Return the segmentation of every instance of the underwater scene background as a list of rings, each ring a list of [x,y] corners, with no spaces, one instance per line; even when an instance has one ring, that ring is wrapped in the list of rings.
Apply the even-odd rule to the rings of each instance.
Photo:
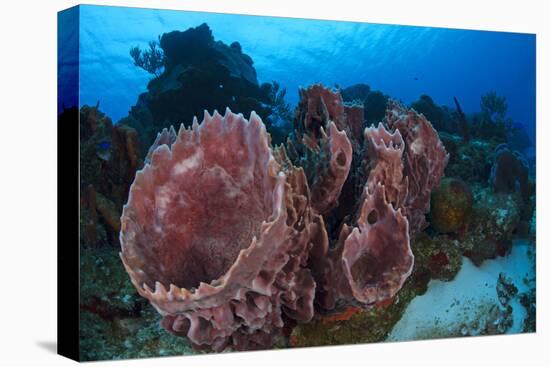
[[[534,332],[536,308],[535,263],[535,35],[525,34],[114,7],[78,6],[79,34],[60,34],[60,119],[80,118],[81,189],[81,308],[80,343],[82,360],[113,359],[202,353],[212,351],[278,348]],[[244,208],[225,214],[217,176],[185,185],[159,179],[163,167],[172,165],[184,174],[197,169],[188,156],[182,167],[172,162],[184,136],[203,135],[202,145],[181,147],[207,153],[206,142],[216,128],[239,119],[232,112],[250,120],[244,130],[265,125],[269,138],[261,130],[247,131],[243,137],[258,157],[250,163],[253,170],[272,156],[289,178],[286,226],[296,233],[284,242],[291,260],[259,270],[268,287],[237,276],[233,284],[225,272],[247,268],[242,259],[235,260],[240,250],[257,250],[250,238],[278,238],[273,228],[255,227],[254,220],[235,223],[228,219],[256,213],[257,208],[233,196],[231,200]],[[196,262],[206,261],[200,269],[181,271],[187,262],[177,257],[188,248],[163,251],[164,245],[174,239],[168,222],[148,223],[139,208],[152,204],[156,213],[168,199],[168,214],[202,243],[228,235],[222,227],[243,226],[244,245],[187,253]],[[162,190],[207,198],[210,191],[222,203],[206,211],[175,211],[171,195],[157,195]],[[238,285],[249,292],[245,300],[226,303],[200,280],[226,292]],[[65,94],[63,81],[78,76],[79,96]],[[277,199],[277,184],[265,183],[259,197]],[[200,300],[168,288],[175,277]],[[235,157],[240,151],[228,133],[221,140]],[[150,200],[145,182],[157,184]],[[148,252],[146,244],[157,241],[160,247]],[[195,115],[202,127],[191,127]],[[371,251],[355,248],[366,242]],[[188,278],[170,273],[172,267]],[[262,218],[269,224],[274,214]],[[158,280],[166,289],[155,288]]]

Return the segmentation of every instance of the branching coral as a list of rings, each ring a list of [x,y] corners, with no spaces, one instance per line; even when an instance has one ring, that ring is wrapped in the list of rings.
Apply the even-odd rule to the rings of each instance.
[[[318,85],[300,91],[301,98],[294,122],[295,132],[285,145],[272,149],[265,127],[257,115],[252,113],[249,121],[227,110],[224,116],[206,113],[201,124],[195,119],[191,128],[166,129],[161,132],[149,152],[145,168],[137,173],[122,215],[121,257],[135,287],[164,316],[162,326],[176,335],[186,336],[198,348],[209,348],[219,351],[229,346],[238,350],[270,347],[281,332],[286,320],[309,322],[314,315],[315,306],[322,313],[348,306],[370,307],[393,298],[411,273],[414,261],[409,238],[423,228],[432,188],[439,183],[447,160],[447,155],[435,131],[424,117],[391,101],[384,123],[358,134],[363,127],[363,111],[361,105],[345,106],[339,93]]]
[[[164,55],[162,51],[159,47],[159,43],[155,41],[150,41],[148,45],[149,45],[149,50],[143,51],[137,46],[130,49],[130,55],[134,61],[134,65],[146,71],[151,74],[155,75],[155,77],[158,77],[164,65]]]

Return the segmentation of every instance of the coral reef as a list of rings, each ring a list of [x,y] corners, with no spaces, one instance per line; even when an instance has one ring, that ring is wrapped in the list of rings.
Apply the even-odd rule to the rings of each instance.
[[[117,249],[108,246],[96,249],[82,248],[80,256],[80,358],[84,361],[122,359],[145,357],[191,354],[192,350],[190,344],[177,337],[166,332],[160,325],[161,316],[144,298],[140,297],[130,281],[126,272],[121,264]]]
[[[514,238],[535,239],[535,189],[526,161],[513,149],[530,145],[524,131],[507,118],[507,100],[492,91],[481,98],[481,112],[466,115],[455,97],[455,109],[436,104],[429,95],[421,95],[409,108],[363,83],[336,90],[317,84],[299,90],[299,101],[294,110],[285,100],[286,90],[276,81],[259,84],[253,62],[237,41],[230,44],[215,40],[208,25],[166,33],[144,50],[134,47],[129,51],[135,65],[152,75],[146,93],[141,94],[127,117],[115,124],[95,106],[83,106],[80,111],[81,153],[81,347],[84,360],[186,354],[200,351],[245,350],[385,341],[414,298],[425,293],[431,280],[453,281],[464,264],[480,266],[484,261],[509,254]],[[482,335],[508,332],[512,325],[513,308],[519,303],[527,310],[523,331],[536,330],[535,288],[519,290],[502,274],[496,290],[500,300],[479,310],[479,321],[432,336]],[[193,117],[205,111],[224,111],[225,115],[205,113],[202,122]],[[122,245],[118,258],[114,245]]]
[[[522,328],[522,332],[536,332],[536,289],[534,286],[529,292],[523,293],[519,295],[521,305],[525,308],[527,312],[527,316],[525,320]]]
[[[495,160],[491,172],[490,181],[495,191],[495,192],[506,193],[512,193],[518,189],[521,194],[522,199],[527,202],[529,195],[528,164],[518,151],[512,152],[506,144],[500,144],[495,151]]]
[[[182,125],[176,136],[174,128],[161,130],[147,156],[147,165],[137,173],[122,215],[121,257],[135,287],[163,315],[162,326],[176,335],[187,337],[197,349],[222,350],[227,347],[239,350],[271,347],[282,333],[286,322],[309,322],[314,316],[315,304],[325,313],[353,306],[368,308],[392,300],[412,272],[414,260],[410,245],[410,234],[421,230],[429,205],[431,188],[438,184],[448,158],[435,130],[424,117],[394,102],[390,104],[384,126],[366,129],[362,140],[357,132],[362,125],[360,105],[345,106],[339,93],[318,85],[302,90],[294,121],[295,132],[285,146],[271,149],[269,136],[260,118],[253,112],[249,121],[227,110],[224,116],[206,113],[200,125],[196,119],[190,129]],[[340,200],[342,189],[349,182],[362,190],[352,190],[351,205]],[[337,213],[343,203],[349,210],[342,219]],[[409,229],[411,218],[416,227]]]
[[[460,247],[459,241],[446,235],[439,235],[431,236],[422,232],[412,244],[412,250],[415,255],[415,261],[418,265],[416,271],[421,272],[429,279],[437,279],[445,281],[449,281],[453,279],[461,268],[462,262],[462,253]]]
[[[445,117],[444,113],[440,107],[436,105],[432,98],[428,95],[422,94],[419,99],[411,104],[411,108],[412,108],[419,113],[423,114],[432,124],[438,131],[444,130],[445,122]]]
[[[368,144],[369,170],[367,185],[371,190],[380,182],[384,182],[384,189],[387,200],[395,206],[399,205],[402,200],[406,189],[403,174],[404,165],[402,159],[404,148],[404,141],[398,129],[391,134],[381,123],[376,127],[372,126],[365,129],[365,135]]]
[[[363,83],[358,83],[360,84],[355,84],[346,88],[340,90],[340,92],[343,100],[347,102],[358,102],[364,104],[365,100],[370,92],[372,88],[368,85]]]
[[[299,92],[300,96],[300,101],[296,111],[294,122],[294,129],[297,135],[297,139],[311,150],[317,150],[323,131],[328,128],[327,121],[332,121],[339,130],[343,130],[347,125],[344,104],[341,96],[339,93],[326,88],[319,84],[305,88],[300,88]]]
[[[519,192],[521,199],[520,211],[521,219],[517,229],[517,233],[524,236],[528,236],[530,231],[532,216],[533,218],[536,203],[534,195],[536,190],[534,182],[529,180],[529,171],[528,164],[522,154],[516,151],[511,151],[506,144],[501,144],[495,149],[494,160],[489,181],[495,192],[508,194],[516,192]]]
[[[293,137],[287,141],[289,156],[293,163],[304,168],[312,194],[312,206],[318,213],[323,214],[329,211],[338,205],[338,199],[351,167],[352,157],[352,144],[348,137],[351,133],[347,134],[343,130],[348,127],[346,111],[340,94],[332,91],[320,85],[314,85],[306,89],[300,89],[301,98],[295,114]]]
[[[512,298],[518,294],[518,289],[509,278],[506,277],[504,273],[500,273],[497,285],[497,292],[499,300],[503,306],[508,304]]]
[[[127,201],[129,188],[134,179],[136,171],[142,167],[141,150],[136,130],[124,124],[113,125],[111,120],[100,111],[99,104],[93,107],[85,105],[80,109],[80,124],[81,138],[80,142],[81,202],[81,244],[85,247],[98,247],[106,245],[118,245],[118,236],[120,229],[120,217],[122,205]]]
[[[462,180],[454,178],[444,178],[436,189],[432,192],[430,217],[431,219],[431,224],[435,230],[441,233],[448,233],[460,231],[464,231],[470,219],[472,210],[473,200],[473,195],[468,185]]]
[[[486,115],[492,120],[500,120],[504,119],[508,108],[507,102],[505,97],[498,96],[495,90],[488,92],[481,97],[480,105],[481,113]]]
[[[396,296],[385,303],[367,309],[350,306],[337,315],[321,316],[309,323],[296,326],[289,337],[289,346],[294,347],[301,347],[335,345],[367,343],[384,341],[393,327],[397,323],[403,312],[414,297],[422,293],[428,282],[427,278],[422,279],[415,277],[414,272]]]
[[[426,290],[430,279],[452,280],[461,267],[462,257],[455,242],[447,238],[431,238],[425,234],[421,234],[411,242],[411,248],[415,255],[414,266],[411,274],[401,289],[394,297],[366,309],[352,306],[345,308],[340,313],[325,315],[320,315],[309,323],[296,325],[289,338],[289,346],[298,347],[348,344],[375,342],[384,341],[409,304],[416,296],[424,294]],[[442,252],[448,256],[446,264],[435,266],[433,258],[439,257]]]
[[[455,103],[457,111],[457,120],[460,132],[461,132],[463,138],[463,142],[466,143],[471,139],[468,122],[466,116],[462,110],[457,98],[453,96],[453,99]]]
[[[390,100],[383,121],[365,129],[363,106],[345,103],[338,92],[317,85],[302,90],[294,121],[294,130],[285,145],[272,149],[270,139],[259,117],[253,114],[249,122],[227,111],[226,117],[205,115],[205,122],[188,127],[162,129],[145,155],[135,130],[124,124],[114,124],[95,107],[84,106],[81,111],[84,153],[81,228],[83,245],[88,252],[111,242],[120,229],[120,208],[136,171],[132,193],[125,210],[122,229],[123,259],[135,287],[161,314],[161,326],[176,336],[186,336],[190,343],[177,342],[160,329],[158,313],[125,285],[116,290],[83,292],[83,322],[89,324],[88,334],[105,335],[104,343],[115,343],[101,355],[131,356],[136,350],[155,355],[181,354],[190,350],[255,349],[277,346],[322,345],[384,340],[411,300],[424,291],[429,279],[452,280],[462,265],[462,254],[477,264],[507,253],[524,220],[527,224],[533,216],[534,186],[528,181],[527,204],[523,198],[520,181],[501,190],[486,188],[491,168],[485,164],[494,156],[495,170],[505,149],[474,138],[463,145],[461,136],[441,133],[441,139],[425,117]],[[463,331],[468,334],[505,332],[510,315],[508,308],[500,305],[489,313],[503,322],[495,329]],[[473,203],[461,181],[449,178],[440,181],[448,159],[447,171],[472,183]],[[531,316],[525,322],[525,330],[534,330],[534,308],[526,306]],[[436,233],[424,233],[427,211]],[[516,296],[526,305],[534,299],[527,293]],[[444,224],[440,221],[455,211],[462,214]],[[117,297],[131,297],[131,304],[117,303]],[[239,203],[234,210],[222,215],[234,200]],[[218,212],[220,221],[200,213]],[[238,184],[248,177],[254,178],[247,187]],[[185,226],[173,226],[184,218],[189,218]],[[449,159],[440,141],[444,141],[450,153]],[[181,237],[192,228],[194,235]],[[89,350],[86,358],[97,358]],[[253,208],[261,202],[261,211]]]
[[[494,91],[490,91],[482,96],[480,102],[480,113],[474,115],[471,132],[473,136],[482,139],[493,142],[498,144],[507,142],[509,133],[514,130],[512,120],[506,116],[508,107],[506,99],[504,96],[500,96]]]
[[[470,258],[476,265],[480,265],[484,260],[506,255],[509,251],[511,247],[514,234],[520,222],[521,218],[522,199],[519,193],[510,194],[500,193],[494,194],[490,188],[483,188],[474,190],[474,203],[468,231],[460,238],[459,245],[464,255]]]
[[[412,271],[413,257],[410,247],[407,219],[386,201],[383,186],[379,185],[371,192],[365,187],[364,200],[357,223],[357,227],[351,228],[344,224],[340,233],[339,243],[330,250],[326,232],[322,233],[312,250],[311,257],[312,271],[318,283],[317,301],[326,311],[349,305],[372,305],[393,298]]]
[[[341,90],[340,92],[344,101],[352,103],[360,104],[364,106],[364,118],[367,124],[376,124],[384,118],[386,112],[386,108],[389,97],[380,91],[371,89],[369,85],[360,83],[359,84],[355,84]]]
[[[173,125],[178,125],[182,122],[189,123],[205,109],[222,111],[227,107],[233,110],[247,115],[254,111],[260,115],[268,126],[272,125],[271,117],[276,121],[285,116],[284,93],[277,85],[266,83],[259,86],[252,59],[244,53],[238,41],[228,45],[220,41],[215,41],[210,28],[205,24],[183,31],[172,31],[159,37],[160,50],[154,41],[147,52],[138,52],[134,47],[131,52],[137,66],[147,70],[156,76],[148,83],[147,92],[140,95],[136,104],[132,107],[128,117],[124,118],[121,122],[135,128],[140,133],[140,141],[146,146],[150,146],[158,132]],[[152,66],[142,59],[147,55],[155,61]]]
[[[422,94],[417,101],[413,102],[410,107],[419,113],[423,114],[432,124],[436,130],[440,133],[444,132],[449,133],[461,133],[463,136],[462,131],[461,121],[459,112],[445,105],[440,105],[436,104],[432,97],[426,94]]]
[[[456,135],[445,133],[439,133],[440,137],[446,148],[449,153],[449,162],[445,172],[447,176],[459,178],[467,182],[485,185],[488,181],[490,176],[494,151],[496,144],[477,139],[473,139],[466,143],[463,142],[463,138]]]

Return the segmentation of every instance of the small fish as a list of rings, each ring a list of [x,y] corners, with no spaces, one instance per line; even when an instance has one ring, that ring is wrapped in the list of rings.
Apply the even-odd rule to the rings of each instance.
[[[109,149],[111,145],[111,142],[109,141],[102,141],[98,143],[98,147],[103,150]]]
[[[413,80],[417,81],[420,79],[418,77],[414,77]]]
[[[107,140],[102,140],[104,141],[100,141],[97,145],[98,149],[96,155],[101,159],[105,161],[107,161],[110,159],[110,155],[111,141]]]

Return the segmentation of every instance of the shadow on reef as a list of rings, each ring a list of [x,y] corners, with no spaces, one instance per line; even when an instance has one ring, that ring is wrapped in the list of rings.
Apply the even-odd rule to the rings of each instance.
[[[115,124],[96,106],[80,107],[81,155],[81,346],[84,360],[187,354],[200,350],[255,349],[384,341],[413,298],[424,293],[430,280],[452,281],[466,256],[479,267],[485,260],[507,255],[514,237],[535,240],[535,186],[526,161],[509,140],[519,133],[506,118],[506,100],[492,92],[482,98],[480,114],[465,115],[455,97],[456,109],[438,105],[425,94],[409,108],[363,83],[335,90],[315,85],[300,90],[300,100],[293,112],[284,99],[286,92],[276,81],[259,85],[251,59],[236,41],[229,46],[215,40],[207,25],[164,34],[145,51],[133,47],[130,52],[135,64],[154,76],[127,116]],[[535,331],[534,292],[519,295],[528,315],[524,331]],[[201,125],[191,126],[194,116],[203,116],[203,111],[226,111],[227,107],[250,118],[249,124],[233,113],[206,115]],[[509,317],[496,327],[485,330],[486,335],[507,332]],[[123,257],[131,282],[118,256],[121,228]],[[188,239],[187,253],[171,245]],[[203,171],[199,162],[214,169]],[[151,305],[165,312],[161,317]]]

